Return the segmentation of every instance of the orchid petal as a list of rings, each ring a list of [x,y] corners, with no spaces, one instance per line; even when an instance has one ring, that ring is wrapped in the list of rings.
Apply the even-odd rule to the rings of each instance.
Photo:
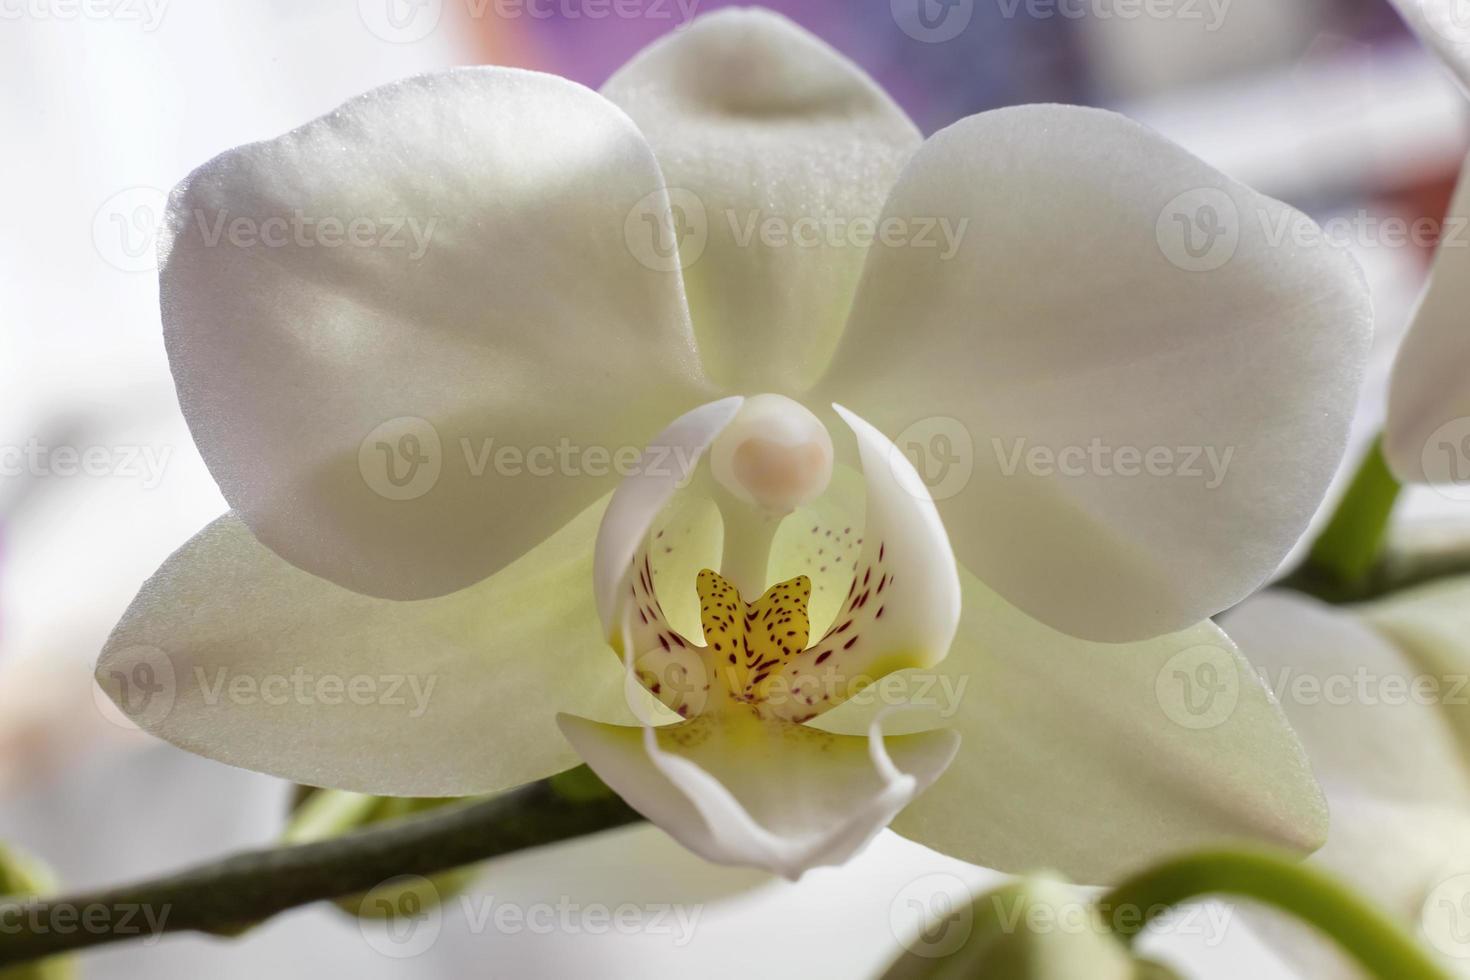
[[[474,68],[410,79],[370,92],[281,138],[229,151],[194,172],[173,194],[162,278],[164,333],[184,412],[222,492],[263,543],[299,567],[365,593],[404,600],[442,595],[504,568],[613,487],[611,458],[705,397],[679,274],[640,262],[628,234],[630,214],[667,196],[652,150],[626,115],[594,92],[553,76],[501,68]]]
[[[1441,654],[1418,663],[1383,634],[1411,636],[1415,649],[1466,648],[1455,634],[1455,605],[1464,603],[1465,582],[1388,599],[1369,608],[1384,632],[1371,628],[1358,614],[1289,593],[1272,591],[1255,596],[1223,618],[1224,625],[1279,693],[1288,718],[1301,737],[1328,797],[1331,819],[1329,838],[1312,860],[1340,876],[1414,931],[1426,927],[1443,911],[1435,904],[1436,891],[1470,875],[1470,778],[1464,741],[1456,738],[1456,712],[1445,707],[1466,676]],[[1312,977],[1357,976],[1330,944],[1273,916],[1252,924],[1276,948]]]
[[[1248,600],[1222,618],[1221,623],[1277,695],[1288,720],[1307,748],[1314,773],[1330,794],[1336,789],[1383,799],[1470,808],[1470,772],[1449,717],[1436,704],[1448,689],[1379,633],[1351,615],[1317,601],[1287,592],[1264,592]]]
[[[784,17],[762,10],[726,10],[703,17],[652,45],[612,77],[602,91],[636,121],[651,142],[670,185],[682,236],[680,253],[701,355],[712,377],[728,388],[782,393],[801,390],[819,376],[837,341],[861,270],[865,248],[852,232],[854,222],[874,220],[903,161],[920,142],[919,132],[887,95],[853,63]]]
[[[812,866],[842,864],[862,849],[897,813],[938,776],[953,757],[958,738],[942,731],[885,739],[876,720],[866,738],[833,734],[740,710],[706,714],[662,729],[601,724],[570,715],[559,716],[563,732],[594,771],[628,803],[692,851],[715,863],[761,867],[794,880]]]
[[[848,404],[901,444],[926,453],[926,477],[950,463],[954,485],[936,493],[960,561],[1022,610],[1072,635],[1108,641],[1134,640],[1186,628],[1251,593],[1272,572],[1307,524],[1341,458],[1369,340],[1371,316],[1365,284],[1351,257],[1329,246],[1308,218],[1227,178],[1147,129],[1109,112],[1066,106],[1025,106],[974,115],[932,137],[906,166],[885,208],[884,220],[909,231],[873,248],[832,370],[812,395]]]
[[[1225,840],[1262,840],[1306,851],[1319,846],[1326,833],[1326,808],[1302,750],[1270,694],[1223,632],[1209,623],[1142,643],[1111,645],[1082,641],[1050,629],[1013,608],[967,572],[962,572],[963,616],[951,653],[936,669],[895,674],[817,721],[823,728],[852,732],[872,711],[903,702],[924,707],[932,725],[949,726],[961,736],[961,751],[941,780],[894,821],[896,832],[955,857],[1010,873],[1047,866],[1083,883],[1101,884],[1159,858]]]
[[[97,668],[97,683],[138,725],[179,747],[209,758],[307,784],[374,794],[452,797],[497,791],[569,768],[579,760],[555,728],[554,714],[563,708],[614,721],[631,718],[621,687],[621,666],[608,654],[589,587],[593,539],[602,508],[600,502],[493,578],[446,597],[405,603],[365,597],[298,570],[258,543],[238,517],[218,519],[172,556],[145,586],[108,642]]]
[[[1470,251],[1463,239],[1450,232],[1470,221],[1470,165],[1466,167],[1445,219],[1446,236],[1437,249],[1425,292],[1421,298],[1409,330],[1399,348],[1391,379],[1383,446],[1386,457],[1395,475],[1405,482],[1439,484],[1460,492],[1470,480],[1470,370],[1470,264]]]
[[[1470,578],[1462,576],[1427,584],[1360,607],[1358,611],[1368,624],[1395,644],[1418,668],[1422,676],[1433,683],[1437,698],[1447,705],[1463,705],[1464,698],[1470,695],[1466,682],[1470,675]],[[1444,714],[1457,738],[1463,761],[1470,761],[1470,713],[1463,710],[1446,710]]]

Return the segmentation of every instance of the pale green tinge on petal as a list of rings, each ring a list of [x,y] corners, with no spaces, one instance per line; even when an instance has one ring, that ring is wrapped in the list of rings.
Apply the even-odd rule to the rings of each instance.
[[[670,418],[708,398],[678,273],[647,260],[636,237],[641,212],[667,210],[663,179],[647,141],[622,111],[594,92],[555,76],[502,68],[469,68],[405,80],[357,97],[330,114],[276,139],[231,150],[198,169],[173,192],[161,285],[165,339],[184,414],[225,497],[265,544],[300,567],[364,593],[408,600],[438,596],[479,581],[519,557],[613,487],[622,451],[640,446]]]
[[[1383,445],[1386,457],[1395,475],[1405,482],[1463,486],[1470,477],[1470,250],[1463,241],[1448,241],[1437,250],[1426,289],[1415,312],[1411,326],[1398,351],[1391,379]],[[1445,222],[1446,234],[1470,219],[1470,166],[1466,167],[1452,201]]]
[[[1435,672],[1424,668],[1355,616],[1296,593],[1267,591],[1249,599],[1221,619],[1221,624],[1279,699],[1288,720],[1306,748],[1314,772],[1330,796],[1337,790],[1393,801],[1470,808],[1470,772],[1451,717],[1438,703],[1454,689]]]
[[[602,507],[599,502],[514,564],[482,583],[442,598],[403,603],[364,597],[298,570],[255,541],[240,519],[226,515],[185,545],[148,582],[111,637],[97,667],[97,681],[138,725],[180,747],[213,759],[311,785],[400,796],[461,796],[496,791],[567,769],[579,760],[557,731],[555,712],[568,709],[611,721],[631,718],[622,691],[622,667],[607,651],[592,596],[592,544]]]
[[[809,604],[809,620],[813,636],[825,635],[848,597],[858,559],[866,543],[864,534],[865,490],[862,473],[845,462],[835,466],[827,491],[820,497],[798,508],[780,526],[773,541],[767,576],[772,581],[784,581],[803,574],[812,580],[813,589]]]
[[[1435,700],[1443,705],[1443,712],[1458,740],[1462,767],[1470,760],[1470,641],[1470,578],[1461,577],[1426,585],[1359,607],[1357,611],[1367,623],[1391,640],[1414,662],[1421,673],[1435,683],[1438,694]],[[1470,778],[1462,768],[1459,774],[1461,779]]]
[[[977,898],[970,907],[953,908],[947,901],[924,911],[913,934],[900,937],[907,951],[883,974],[883,980],[971,980],[978,977],[1012,980],[1137,980],[1139,965],[1122,942],[1111,934],[1083,891],[1051,877],[1026,877]]]
[[[818,720],[822,726],[849,732],[880,706],[905,701],[925,707],[934,724],[951,726],[962,738],[959,757],[935,786],[898,817],[893,828],[907,837],[967,861],[1015,873],[1046,866],[1086,884],[1104,883],[1160,857],[1221,841],[1265,841],[1309,852],[1326,836],[1326,807],[1300,745],[1265,688],[1223,632],[1210,623],[1143,643],[1110,645],[1082,641],[1057,632],[1020,613],[964,571],[961,626],[949,656],[934,670],[893,674],[862,696]]]
[[[954,756],[957,740],[953,732],[939,731],[884,739],[875,723],[867,736],[835,735],[735,708],[658,729],[601,724],[570,715],[559,716],[563,732],[592,769],[628,803],[686,847],[713,863],[760,867],[795,880],[810,867],[842,864],[862,849],[898,812],[937,777]]]
[[[1021,106],[972,116],[935,135],[909,160],[884,213],[913,235],[871,248],[849,323],[829,372],[811,398],[845,403],[921,458],[960,561],[1020,609],[1074,636],[1128,642],[1190,627],[1256,590],[1301,535],[1340,461],[1369,343],[1372,316],[1365,282],[1350,256],[1328,245],[1309,218],[1230,180],[1156,133],[1113,113],[1069,106]]]
[[[1463,89],[1470,93],[1470,18],[1461,0],[1390,0],[1421,41],[1437,54],[1453,74]]]
[[[705,16],[650,46],[609,80],[602,92],[627,111],[648,136],[671,189],[685,279],[701,355],[712,378],[730,389],[790,393],[806,387],[822,372],[840,334],[862,266],[865,246],[855,222],[874,220],[904,160],[920,142],[919,132],[896,105],[853,63],[787,19],[763,10],[725,10]]]

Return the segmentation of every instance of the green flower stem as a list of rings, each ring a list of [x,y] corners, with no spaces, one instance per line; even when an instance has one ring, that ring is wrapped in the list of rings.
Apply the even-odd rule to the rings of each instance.
[[[1449,980],[1450,975],[1433,962],[1412,937],[1372,906],[1331,878],[1293,856],[1265,851],[1226,850],[1197,853],[1157,865],[1118,885],[1098,902],[1101,914],[1118,935],[1132,939],[1152,920],[1179,903],[1209,895],[1231,895],[1264,903],[1304,921],[1331,938],[1373,976],[1393,980],[1411,977],[1421,980]]]
[[[249,852],[166,877],[97,892],[25,901],[0,899],[0,966],[23,963],[56,953],[156,935],[140,926],[161,920],[160,932],[192,931],[228,936],[284,911],[314,902],[367,892],[386,880],[402,875],[428,876],[513,852],[575,838],[637,822],[642,817],[610,791],[574,797],[559,791],[552,777],[489,799],[444,807],[419,817],[393,822],[328,840]],[[117,927],[81,928],[75,924],[97,921],[116,923]]]
[[[1401,489],[1383,457],[1380,438],[1374,441],[1332,517],[1313,545],[1304,563],[1280,584],[1334,602],[1359,601],[1384,590],[1384,543],[1392,511]]]

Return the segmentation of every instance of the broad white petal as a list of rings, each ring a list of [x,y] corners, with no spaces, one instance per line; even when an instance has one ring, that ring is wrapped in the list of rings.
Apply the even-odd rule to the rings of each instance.
[[[863,473],[863,517],[856,554],[848,564],[850,579],[843,599],[823,637],[793,659],[777,677],[778,693],[771,695],[770,709],[776,716],[799,722],[806,721],[896,670],[934,665],[948,653],[962,614],[959,574],[949,540],[929,492],[908,459],[885,436],[866,421],[841,406],[833,406],[855,435]]]
[[[853,63],[787,19],[764,10],[725,10],[701,18],[655,43],[612,77],[602,91],[630,114],[650,140],[672,190],[673,220],[647,225],[650,232],[672,225],[682,231],[678,243],[700,350],[710,376],[728,388],[787,393],[806,387],[822,372],[841,331],[867,248],[856,222],[872,222],[904,160],[920,142],[919,132],[896,105]]]
[[[1466,708],[1470,697],[1470,606],[1470,576],[1435,582],[1359,607],[1358,612],[1370,626],[1386,636],[1415,663],[1420,672],[1437,683],[1440,702],[1458,740],[1464,758],[1470,763],[1470,711]]]
[[[1108,645],[1077,640],[1040,624],[1016,610],[967,572],[962,572],[963,614],[952,652],[936,669],[891,675],[869,692],[817,720],[821,727],[850,732],[874,709],[905,702],[925,707],[932,723],[953,728],[962,737],[960,754],[935,786],[894,821],[896,832],[963,860],[1012,873],[1047,866],[1088,885],[1104,883],[1164,856],[1228,840],[1261,840],[1303,850],[1315,849],[1326,835],[1326,808],[1300,745],[1267,690],[1224,633],[1210,623],[1138,644]]]
[[[757,866],[795,880],[810,867],[841,864],[861,850],[907,804],[937,777],[953,758],[958,740],[951,732],[941,731],[884,739],[876,720],[867,737],[836,735],[774,719],[761,720],[751,711],[711,713],[660,729],[601,724],[567,714],[559,717],[563,732],[594,771],[628,803],[691,850],[714,863]]]
[[[1419,38],[1441,58],[1464,89],[1470,92],[1470,14],[1461,0],[1391,0],[1393,5]]]
[[[1259,593],[1223,617],[1220,622],[1274,693],[1308,753],[1312,769],[1330,795],[1337,791],[1394,801],[1423,803],[1470,809],[1470,769],[1449,717],[1439,704],[1451,692],[1438,675],[1421,668],[1383,636],[1347,612],[1290,592]]]
[[[611,488],[619,450],[641,446],[666,420],[705,399],[678,272],[645,265],[626,236],[630,214],[666,193],[653,153],[630,119],[596,93],[553,76],[500,68],[473,68],[411,79],[375,90],[282,137],[228,152],[195,171],[173,194],[162,286],[165,335],[182,407],[223,494],[263,542],[295,565],[359,591],[398,599],[438,596],[482,579],[522,554]]]
[[[1462,487],[1470,480],[1470,250],[1463,235],[1451,235],[1451,230],[1470,220],[1470,166],[1466,167],[1451,203],[1445,224],[1446,238],[1437,250],[1427,285],[1396,358],[1391,379],[1383,446],[1392,471],[1403,481]]]
[[[1425,950],[1437,959],[1450,976],[1470,977],[1470,945],[1463,930],[1463,898],[1470,883],[1470,815],[1462,808],[1403,803],[1330,791],[1331,831],[1327,842],[1311,859],[1381,908],[1421,941]],[[1304,976],[1317,980],[1363,980],[1361,968],[1347,960],[1336,945],[1287,916],[1268,913],[1250,917],[1250,926]]]
[[[97,667],[97,681],[133,721],[163,739],[202,756],[307,784],[378,794],[429,796],[469,795],[500,790],[568,768],[578,761],[554,725],[557,710],[572,710],[610,720],[629,719],[619,662],[608,655],[590,592],[593,537],[602,508],[599,503],[495,576],[470,588],[438,599],[404,602],[368,598],[296,569],[258,543],[239,519],[229,515],[212,524],[168,560],[144,588],[112,635]]]
[[[871,251],[847,331],[818,396],[846,404],[922,458],[960,561],[1021,609],[1062,630],[1091,639],[1126,641],[1186,628],[1246,596],[1272,572],[1306,525],[1340,459],[1369,341],[1371,314],[1365,284],[1350,256],[1323,243],[1310,219],[1227,178],[1147,129],[1109,112],[1067,106],[1025,106],[972,116],[932,137],[905,168],[884,211],[904,233]]]

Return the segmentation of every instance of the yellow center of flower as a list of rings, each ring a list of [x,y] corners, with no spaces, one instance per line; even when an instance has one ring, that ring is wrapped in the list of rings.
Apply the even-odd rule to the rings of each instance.
[[[754,603],[745,603],[734,586],[713,570],[705,569],[698,574],[696,583],[701,605],[701,618],[706,645],[712,656],[716,673],[725,679],[727,692],[737,700],[751,702],[762,701],[770,682],[792,658],[806,650],[810,631],[808,604],[812,589],[811,580],[805,575],[772,586]]]

